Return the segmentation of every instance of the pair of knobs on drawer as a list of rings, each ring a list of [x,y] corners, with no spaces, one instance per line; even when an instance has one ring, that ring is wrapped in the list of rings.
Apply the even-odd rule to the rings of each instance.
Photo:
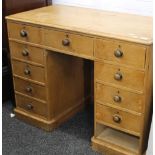
[[[69,46],[70,44],[70,43],[69,39],[64,39],[63,41],[62,39],[62,44],[65,46]],[[20,36],[23,37],[27,37],[28,35],[27,31],[23,30],[20,31]]]
[[[114,79],[118,81],[122,79],[123,77],[121,73],[119,72],[117,72],[116,74],[115,72]],[[123,52],[121,50],[117,49],[114,53],[115,56],[118,57],[118,58],[123,56]]]

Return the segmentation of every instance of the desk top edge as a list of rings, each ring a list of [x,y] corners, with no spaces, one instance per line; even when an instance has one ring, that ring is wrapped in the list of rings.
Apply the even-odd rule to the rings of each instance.
[[[92,9],[77,7],[66,6],[62,5],[52,5],[54,6],[49,6],[20,13],[14,14],[15,15],[6,16],[7,21],[13,21],[22,22],[30,24],[33,24],[41,26],[56,28],[58,28],[66,30],[84,33],[90,35],[105,37],[122,40],[134,42],[142,44],[149,45],[153,44],[153,39],[152,35],[153,31],[153,21],[152,17],[142,16],[130,14],[123,13],[119,13],[107,11],[104,11]]]

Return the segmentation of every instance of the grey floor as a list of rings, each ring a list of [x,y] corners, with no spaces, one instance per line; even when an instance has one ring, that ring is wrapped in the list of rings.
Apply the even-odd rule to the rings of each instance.
[[[86,107],[82,112],[80,112],[71,119],[52,132],[46,132],[42,130],[35,127],[29,125],[15,118],[11,118],[10,115],[12,108],[10,102],[6,102],[8,103],[3,103],[2,124],[2,130],[3,128],[2,136],[3,140],[2,141],[2,148],[3,146],[2,154],[5,155],[99,155],[99,154],[91,149],[91,142],[90,144],[91,137],[93,133],[93,108],[90,106]]]

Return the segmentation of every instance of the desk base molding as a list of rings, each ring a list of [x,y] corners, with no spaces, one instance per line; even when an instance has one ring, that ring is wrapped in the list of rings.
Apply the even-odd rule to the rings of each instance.
[[[132,152],[133,151],[122,149],[124,148],[114,146],[111,144],[106,143],[94,137],[93,136],[91,140],[92,142],[92,148],[93,150],[101,153],[105,155],[145,155],[145,153],[141,154]]]
[[[16,115],[17,118],[27,123],[42,129],[47,131],[51,131],[55,128],[59,126],[61,124],[66,121],[70,118],[72,118],[75,114],[83,109],[84,105],[83,103],[82,103],[78,105],[73,107],[66,111],[63,114],[62,113],[60,117],[57,117],[51,120],[46,120],[42,118],[40,118],[36,116],[31,115],[25,112],[20,110],[17,108],[14,109],[14,111]]]

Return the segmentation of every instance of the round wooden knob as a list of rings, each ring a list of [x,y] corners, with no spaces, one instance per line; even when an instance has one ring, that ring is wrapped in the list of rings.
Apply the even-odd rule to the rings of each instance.
[[[118,57],[119,58],[123,56],[123,52],[120,50],[118,49],[115,51],[114,52],[115,57]]]
[[[113,100],[116,102],[121,102],[121,97],[117,95],[113,97]]]
[[[114,78],[114,79],[119,81],[120,80],[122,79],[122,74],[120,73],[115,73]]]
[[[27,88],[26,86],[26,91],[28,92],[32,92],[32,87],[28,86]]]
[[[25,69],[24,72],[25,75],[30,75],[30,73],[31,73],[29,69]]]
[[[28,56],[29,54],[28,50],[24,49],[22,52],[23,57],[24,56]]]
[[[113,115],[113,121],[117,123],[120,123],[121,121],[121,117],[118,115]]]
[[[69,46],[70,44],[70,43],[69,39],[64,39],[63,41],[62,39],[62,44],[65,46]]]
[[[20,36],[23,37],[27,37],[27,32],[25,30],[21,30],[20,32]]]
[[[34,107],[30,104],[26,104],[28,105],[26,106],[28,110],[32,110],[33,108]]]

